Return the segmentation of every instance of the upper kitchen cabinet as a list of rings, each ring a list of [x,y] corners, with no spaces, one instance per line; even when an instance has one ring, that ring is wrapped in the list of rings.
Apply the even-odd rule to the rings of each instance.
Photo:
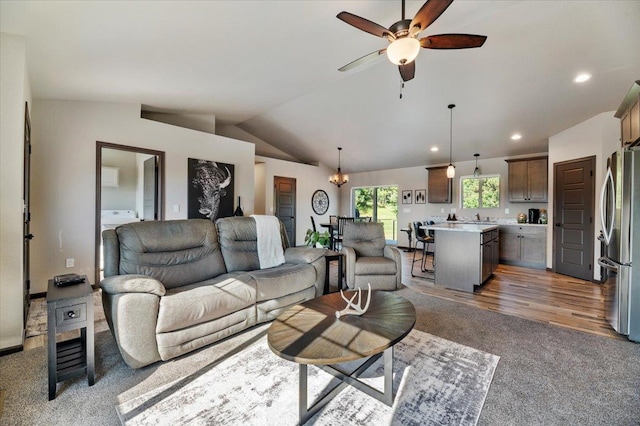
[[[452,180],[446,176],[446,171],[447,167],[428,167],[428,191],[428,203],[452,203]]]
[[[548,195],[547,186],[548,178],[547,173],[548,161],[548,157],[537,157],[533,158],[505,160],[508,164],[508,196],[509,202],[547,202]]]
[[[621,141],[622,147],[637,145],[640,141],[640,79],[634,83],[614,116],[621,119]]]

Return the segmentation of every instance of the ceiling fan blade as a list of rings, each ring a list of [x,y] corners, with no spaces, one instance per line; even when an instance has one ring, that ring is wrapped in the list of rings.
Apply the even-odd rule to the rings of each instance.
[[[423,48],[436,49],[460,49],[481,47],[484,43],[487,37],[482,35],[460,34],[441,34],[425,37],[420,39],[420,43]]]
[[[362,57],[355,60],[338,69],[343,72],[350,70],[356,67],[372,60],[376,58],[386,52],[386,48],[380,50],[372,52]]]
[[[338,14],[337,18],[361,30],[369,33],[379,37],[391,37],[395,40],[395,36],[387,29],[378,24],[348,12],[343,11]]]
[[[427,28],[431,24],[449,7],[453,0],[427,0],[416,14],[410,24],[410,35],[413,36]]]
[[[415,74],[415,61],[413,61],[409,63],[404,65],[399,65],[399,70],[403,81],[408,81],[414,78]]]

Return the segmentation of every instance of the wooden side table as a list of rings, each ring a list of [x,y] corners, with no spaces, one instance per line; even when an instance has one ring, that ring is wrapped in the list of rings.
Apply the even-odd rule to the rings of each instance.
[[[93,290],[85,275],[85,282],[65,287],[56,286],[53,279],[48,280],[47,300],[48,352],[48,378],[49,400],[55,399],[57,383],[72,378],[87,375],[89,387],[93,385],[95,380],[94,351],[94,325],[93,302]],[[56,343],[56,334],[73,330],[80,330],[80,337]]]
[[[343,279],[343,262],[344,254],[336,251],[331,250],[327,250],[325,253],[326,270],[324,288],[324,294],[329,294],[329,284],[330,262],[333,260],[338,260],[338,289],[342,291]]]

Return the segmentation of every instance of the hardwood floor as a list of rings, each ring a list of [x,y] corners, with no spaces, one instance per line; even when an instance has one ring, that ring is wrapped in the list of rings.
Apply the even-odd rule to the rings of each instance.
[[[604,307],[604,299],[599,284],[546,271],[500,264],[493,276],[481,287],[473,293],[451,290],[435,286],[432,279],[418,278],[411,277],[412,253],[403,252],[403,283],[416,291],[428,295],[522,318],[544,322],[553,325],[622,340],[627,340],[624,336],[617,334],[606,321]],[[419,274],[420,266],[417,260],[414,272]],[[430,256],[426,267],[432,268]]]

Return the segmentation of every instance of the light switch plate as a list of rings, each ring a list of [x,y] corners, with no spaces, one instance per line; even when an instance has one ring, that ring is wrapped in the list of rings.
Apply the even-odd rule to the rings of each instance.
[[[410,208],[403,208],[403,213],[409,213],[411,212]]]
[[[177,213],[180,212],[180,205],[178,204],[174,204],[173,207],[173,212]]]
[[[509,214],[509,208],[505,208],[505,214]]]
[[[75,263],[75,262],[74,258],[67,258],[65,262],[66,268],[73,268]]]

